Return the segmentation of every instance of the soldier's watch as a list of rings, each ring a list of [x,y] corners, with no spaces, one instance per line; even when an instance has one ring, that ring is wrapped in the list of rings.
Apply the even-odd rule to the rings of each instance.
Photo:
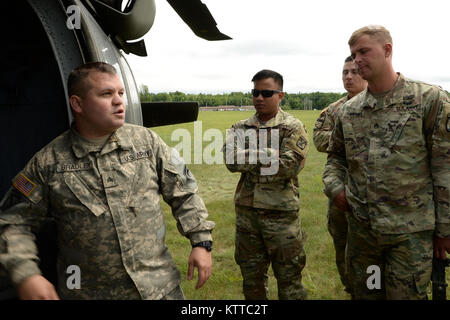
[[[208,252],[212,251],[212,241],[203,241],[192,245],[192,248],[198,247],[202,247],[206,249]]]

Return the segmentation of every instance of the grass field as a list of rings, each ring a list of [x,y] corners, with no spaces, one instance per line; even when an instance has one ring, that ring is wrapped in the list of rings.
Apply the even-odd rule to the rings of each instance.
[[[167,225],[167,244],[178,267],[183,277],[182,287],[187,299],[202,300],[239,300],[244,298],[242,292],[242,277],[239,269],[234,260],[235,215],[233,198],[236,185],[239,179],[239,173],[230,173],[223,164],[188,164],[198,182],[200,195],[203,199],[209,212],[209,219],[216,223],[216,227],[213,233],[214,244],[213,255],[213,274],[207,283],[199,290],[195,290],[196,279],[187,282],[187,262],[191,248],[189,241],[178,233],[174,220],[171,215],[170,207],[164,204],[163,207]],[[349,299],[341,284],[334,260],[334,247],[326,226],[326,215],[327,199],[322,191],[323,187],[321,178],[326,160],[326,155],[317,151],[312,143],[312,129],[320,111],[288,111],[306,125],[310,141],[309,153],[305,167],[299,174],[300,190],[300,211],[302,227],[307,232],[307,239],[305,243],[305,250],[307,259],[306,266],[303,272],[303,282],[309,293],[308,299],[324,299],[328,300]],[[221,129],[224,137],[226,129],[239,120],[248,118],[253,112],[235,111],[225,112],[200,112],[197,120],[202,121],[202,133],[211,128]],[[171,146],[175,146],[180,141],[171,141],[172,132],[180,127],[189,130],[194,138],[194,123],[152,128]],[[276,281],[271,270],[269,276],[269,299],[277,299]],[[211,142],[203,142],[204,147]],[[448,283],[450,279],[450,275],[447,275]],[[446,296],[450,294],[449,289]]]

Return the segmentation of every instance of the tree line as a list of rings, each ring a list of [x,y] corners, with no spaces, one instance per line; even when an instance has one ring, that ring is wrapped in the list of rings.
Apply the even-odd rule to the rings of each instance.
[[[198,101],[200,107],[221,106],[247,106],[252,105],[252,97],[250,92],[236,92],[217,94],[186,94],[178,91],[172,92],[151,93],[146,85],[141,85],[139,89],[140,98],[142,102],[173,102]],[[281,103],[281,107],[284,109],[303,110],[320,110],[344,96],[346,94],[344,93],[311,92],[313,93],[286,93]]]

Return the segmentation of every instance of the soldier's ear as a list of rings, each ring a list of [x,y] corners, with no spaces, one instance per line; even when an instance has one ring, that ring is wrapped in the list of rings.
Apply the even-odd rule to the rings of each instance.
[[[390,43],[386,43],[384,46],[385,53],[385,57],[387,58],[392,57],[392,44]]]
[[[82,101],[81,97],[80,97],[76,95],[71,95],[69,99],[69,102],[74,113],[78,113],[82,112]]]

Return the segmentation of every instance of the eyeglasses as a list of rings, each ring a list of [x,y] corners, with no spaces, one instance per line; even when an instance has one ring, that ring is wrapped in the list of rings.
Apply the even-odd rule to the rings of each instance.
[[[252,92],[253,97],[258,97],[261,93],[263,97],[266,98],[272,97],[274,93],[279,93],[282,91],[276,90],[264,90],[252,89],[251,94]]]

